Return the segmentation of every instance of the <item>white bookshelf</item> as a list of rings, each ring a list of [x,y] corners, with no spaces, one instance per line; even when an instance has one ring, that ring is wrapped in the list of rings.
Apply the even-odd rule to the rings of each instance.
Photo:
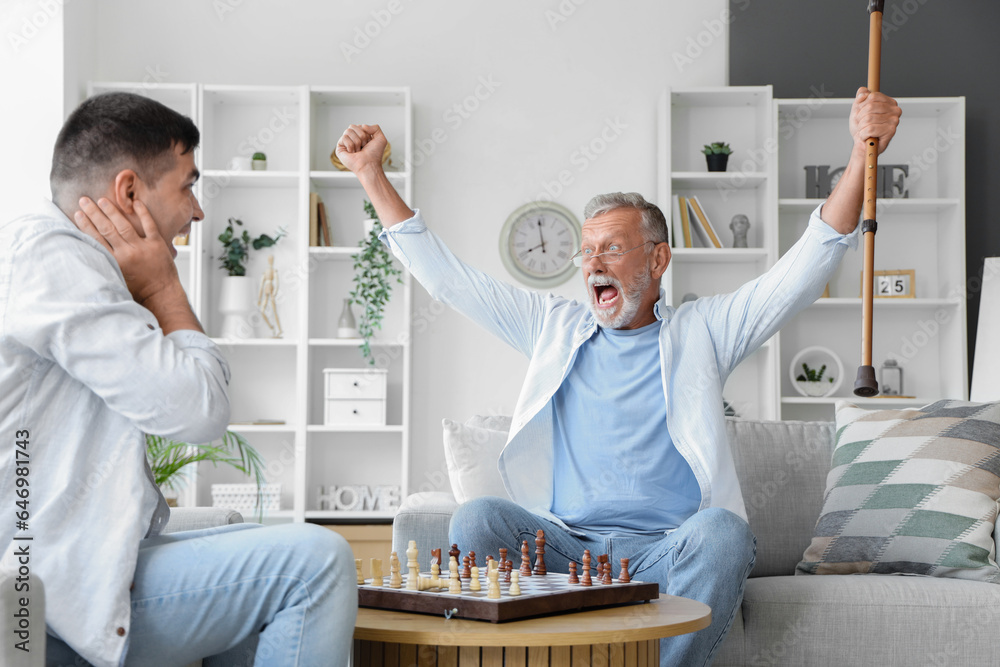
[[[658,105],[658,204],[668,218],[673,243],[672,260],[661,282],[672,304],[679,307],[685,294],[692,293],[700,297],[729,292],[762,273],[777,260],[777,203],[775,126],[770,86],[672,89],[663,94]],[[775,338],[744,361],[727,380],[723,395],[743,418],[775,419],[779,416],[778,350]],[[714,248],[684,247],[680,221],[672,221],[672,196],[697,196],[724,248]],[[708,172],[702,146],[716,141],[726,141],[733,150],[726,172]],[[733,248],[729,224],[734,214],[747,214],[751,224],[748,234],[748,248]]]
[[[875,270],[916,269],[914,299],[875,299],[873,357],[876,371],[889,355],[898,359],[905,372],[904,391],[914,399],[853,396],[853,386],[860,357],[861,321],[861,251],[848,253],[830,283],[830,298],[822,298],[793,319],[757,353],[743,363],[728,381],[723,394],[742,416],[769,419],[832,419],[835,400],[846,398],[867,406],[919,406],[940,398],[968,397],[965,285],[964,98],[900,98],[904,121],[888,150],[880,158],[880,164],[909,164],[911,172],[905,183],[909,198],[879,199]],[[722,249],[683,246],[679,222],[672,223],[677,235],[672,262],[661,283],[676,307],[688,292],[702,296],[730,291],[768,269],[804,232],[811,212],[824,200],[806,196],[805,165],[845,166],[851,146],[847,125],[852,99],[772,99],[770,87],[721,87],[667,90],[658,107],[658,204],[670,219],[674,194],[697,195],[723,244]],[[800,397],[791,385],[787,368],[799,350],[816,344],[832,349],[842,360],[846,375],[834,396],[823,398]],[[711,141],[727,141],[734,150],[726,173],[708,173],[700,148]],[[732,249],[728,224],[735,213],[745,213],[751,222],[747,249]]]
[[[410,324],[412,281],[404,270],[402,284],[395,284],[382,327],[371,347],[379,365],[388,369],[387,422],[386,426],[340,427],[323,426],[323,368],[365,368],[358,339],[336,339],[337,321],[352,286],[354,252],[363,236],[364,192],[353,174],[337,171],[328,157],[349,122],[380,123],[393,146],[389,178],[409,203],[413,179],[406,160],[412,149],[412,116],[410,90],[404,87],[260,86],[181,84],[148,85],[112,82],[90,84],[89,95],[119,89],[147,95],[192,118],[201,131],[201,144],[195,158],[202,175],[197,191],[206,219],[193,225],[189,246],[178,247],[177,267],[197,316],[229,360],[232,372],[230,391],[233,422],[277,421],[282,423],[233,423],[230,429],[243,435],[264,457],[268,482],[282,483],[282,510],[265,514],[265,521],[388,521],[394,511],[319,511],[318,486],[363,485],[399,485],[402,499],[408,492],[411,372]],[[221,319],[217,309],[222,272],[217,258],[222,246],[217,239],[230,216],[240,218],[253,237],[283,225],[291,232],[274,247],[251,252],[246,274],[258,281],[271,253],[280,277],[282,339],[272,339],[263,323],[246,339],[219,338]],[[181,505],[211,505],[210,484],[251,481],[229,467],[200,466],[179,500]],[[309,192],[318,192],[326,205],[335,247],[309,247]],[[267,171],[232,171],[229,160],[261,150],[267,154]]]

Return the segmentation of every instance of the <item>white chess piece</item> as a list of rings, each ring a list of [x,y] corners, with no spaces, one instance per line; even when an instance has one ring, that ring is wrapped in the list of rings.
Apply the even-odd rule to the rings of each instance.
[[[362,572],[362,559],[355,559],[356,570],[357,576],[357,584],[362,586],[365,582]]]
[[[392,551],[390,558],[390,576],[389,587],[395,589],[400,589],[402,586],[402,578],[400,573],[401,565],[396,552]]]
[[[479,579],[479,566],[471,567],[471,575],[469,589],[471,591],[475,591],[477,592],[481,590],[481,587]]]
[[[517,596],[521,595],[521,590],[519,586],[519,572],[515,570],[511,572],[511,581],[508,592],[512,596]]]
[[[498,574],[499,576],[499,570],[491,566],[489,569],[487,576],[488,582],[488,588],[487,599],[499,599],[501,596]]]
[[[462,594],[462,585],[459,576],[459,572],[457,560],[455,557],[450,557],[449,569],[450,573],[449,594]]]
[[[419,583],[419,574],[418,551],[415,540],[410,540],[406,551],[407,559],[407,569],[408,567],[406,588],[409,590],[420,590]]]
[[[382,564],[382,559],[371,558],[370,564],[370,568],[372,576],[372,581],[371,585],[374,587],[382,587],[384,583],[383,579]]]

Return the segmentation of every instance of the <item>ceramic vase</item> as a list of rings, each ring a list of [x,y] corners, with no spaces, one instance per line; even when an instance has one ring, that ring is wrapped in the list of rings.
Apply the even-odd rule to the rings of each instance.
[[[248,276],[224,276],[221,283],[218,309],[222,317],[220,336],[224,338],[252,338],[254,333],[248,317],[254,308],[254,297],[251,280]]]
[[[338,321],[337,338],[355,338],[359,337],[355,318],[352,311],[350,299],[345,298],[343,301],[343,306],[341,314]]]

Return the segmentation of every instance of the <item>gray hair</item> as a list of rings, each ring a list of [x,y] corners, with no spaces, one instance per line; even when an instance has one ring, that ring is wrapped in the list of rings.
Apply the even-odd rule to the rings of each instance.
[[[584,218],[588,219],[618,209],[627,208],[639,211],[641,216],[640,230],[645,240],[659,243],[668,241],[668,234],[666,220],[659,207],[645,200],[641,194],[633,192],[629,193],[616,192],[598,195],[592,198],[584,208]]]

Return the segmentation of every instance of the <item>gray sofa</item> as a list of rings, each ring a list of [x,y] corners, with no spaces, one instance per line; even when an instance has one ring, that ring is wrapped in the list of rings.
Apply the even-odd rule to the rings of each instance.
[[[28,611],[31,620],[30,641],[30,652],[26,653],[15,648],[15,642],[9,641],[16,629],[17,620],[13,615],[21,609],[18,603],[20,595],[15,591],[15,582],[9,577],[0,573],[0,623],[3,639],[0,643],[0,667],[41,667],[45,665],[45,638],[39,621],[45,617],[45,600],[43,583],[36,577],[31,578]],[[234,510],[222,508],[173,508],[163,533],[172,533],[244,522],[241,514]],[[51,604],[58,601],[47,601]]]
[[[756,565],[747,583],[742,607],[713,664],[720,666],[747,665],[829,666],[862,665],[1000,665],[1000,642],[996,637],[1000,622],[1000,585],[972,581],[918,576],[876,575],[792,575],[811,539],[820,512],[835,439],[833,422],[767,422],[729,418],[727,426],[751,528],[758,540]],[[448,522],[458,503],[450,492],[424,492],[405,498],[393,526],[393,549],[402,554],[410,538],[426,549],[447,545]]]

